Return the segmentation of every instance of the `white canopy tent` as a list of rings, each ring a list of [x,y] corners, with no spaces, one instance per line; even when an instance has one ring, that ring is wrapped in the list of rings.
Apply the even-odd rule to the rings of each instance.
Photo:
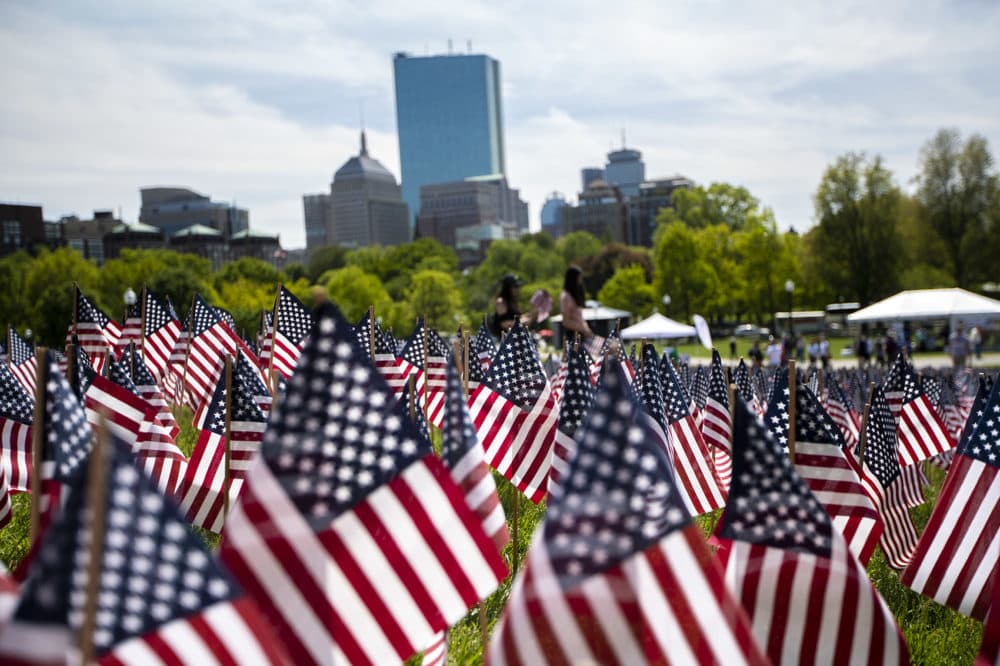
[[[654,313],[649,317],[621,331],[621,338],[626,340],[633,339],[659,339],[693,337],[697,335],[695,327],[683,324],[658,313]]]
[[[848,315],[847,319],[849,323],[872,322],[888,322],[906,320],[925,320],[948,319],[952,327],[959,321],[964,321],[966,324],[1000,318],[1000,301],[982,296],[959,288],[904,291]]]

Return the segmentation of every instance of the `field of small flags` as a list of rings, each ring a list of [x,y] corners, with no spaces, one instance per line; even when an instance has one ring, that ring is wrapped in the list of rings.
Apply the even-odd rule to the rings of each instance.
[[[529,332],[518,323],[497,342],[485,329],[448,340],[419,320],[409,338],[396,341],[373,312],[352,324],[329,302],[309,309],[281,286],[255,340],[241,338],[228,314],[196,296],[183,320],[164,296],[146,290],[120,326],[77,289],[64,349],[36,349],[9,327],[0,368],[0,643],[0,663],[373,663],[1000,664],[1000,386],[992,372],[919,370],[901,356],[888,370],[821,371],[724,365],[717,352],[706,367],[677,366],[646,343],[627,349],[617,337],[574,342],[546,372]]]

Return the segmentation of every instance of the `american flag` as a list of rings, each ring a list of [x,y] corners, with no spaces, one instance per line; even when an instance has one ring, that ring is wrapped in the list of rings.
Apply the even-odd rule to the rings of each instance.
[[[751,405],[755,412],[759,414],[762,412],[758,403],[751,380],[750,373],[742,357],[732,374],[732,381],[736,386],[736,394],[749,405]],[[762,373],[758,368],[758,375]]]
[[[700,366],[692,371],[691,397],[696,407],[700,410],[704,410],[707,400],[711,371],[709,367]],[[713,348],[713,354],[717,352]]]
[[[725,493],[713,470],[709,450],[690,411],[690,401],[669,361],[659,364],[665,410],[664,428],[669,436],[675,469],[681,493],[693,515],[700,515],[725,506]]]
[[[558,415],[546,377],[529,332],[519,321],[504,338],[483,382],[469,397],[470,412],[488,463],[535,503],[541,502],[547,492],[553,442],[558,423]]]
[[[1000,540],[996,537],[1000,529],[1000,384],[995,384],[983,413],[967,440],[963,442],[955,456],[930,518],[909,564],[900,578],[902,583],[944,605],[981,620],[985,618],[993,588],[998,578],[997,572],[1000,561]]]
[[[568,465],[576,450],[574,435],[592,406],[596,390],[590,379],[590,356],[581,345],[574,345],[567,352],[567,369],[560,402],[558,424],[553,445],[552,464],[549,483],[550,493],[559,486],[560,479],[564,478],[568,470]]]
[[[773,663],[795,665],[805,663],[909,664],[907,648],[890,612],[818,500],[793,468],[786,453],[742,401],[738,401],[734,425],[733,476],[728,505],[715,531],[721,547],[718,555],[725,569],[725,579],[749,615],[755,636]]]
[[[84,407],[59,368],[55,354],[50,350],[46,355],[45,379],[46,383],[44,422],[44,448],[42,454],[41,485],[41,495],[38,499],[41,532],[47,529],[62,507],[72,486],[77,483],[92,449],[93,437]]]
[[[108,427],[118,438],[129,443],[148,474],[157,482],[164,493],[172,493],[183,475],[186,460],[166,428],[155,422],[158,410],[139,396],[134,384],[123,369],[112,359],[108,359],[107,377],[96,374],[81,349],[77,348],[78,389],[83,395],[88,422],[96,427],[105,411]]]
[[[143,358],[155,378],[161,379],[167,375],[173,352],[181,335],[181,326],[168,303],[166,305],[148,288],[144,290],[145,307],[141,346]],[[179,360],[183,364],[183,355]]]
[[[479,329],[475,337],[470,340],[473,352],[480,363],[484,373],[488,369],[493,357],[496,353],[497,349],[496,343],[484,323]]]
[[[388,386],[361,355],[353,329],[328,302],[315,313],[317,321],[290,381],[278,416],[273,415],[260,452],[247,474],[241,496],[227,519],[220,551],[222,559],[267,612],[295,663],[397,663],[430,644],[432,636],[463,617],[471,606],[492,592],[506,575],[506,567],[465,498],[426,440],[412,426]]]
[[[983,627],[983,639],[974,666],[1000,666],[1000,585],[994,585],[991,606]]]
[[[916,528],[909,513],[909,508],[925,503],[919,477],[901,467],[898,453],[894,420],[881,386],[875,390],[865,428],[862,467],[862,479],[870,497],[877,507],[882,518],[884,530],[881,539],[882,549],[890,566],[900,570],[909,562],[918,540]]]
[[[122,330],[117,342],[115,351],[119,355],[125,346],[131,343],[140,344],[142,335],[142,304],[139,302],[126,306],[126,316],[122,326]]]
[[[465,495],[466,502],[480,519],[484,532],[491,538],[499,554],[510,539],[503,508],[497,495],[495,483],[488,467],[483,461],[482,453],[467,406],[461,379],[453,363],[448,363],[444,423],[442,430],[442,450],[441,457],[455,482]]]
[[[550,387],[553,399],[557,406],[561,404],[563,387],[567,376],[570,357],[570,350],[568,347],[559,361],[557,366],[553,369],[554,359],[551,355],[547,360],[545,366],[550,379]]]
[[[861,426],[861,418],[852,401],[843,388],[834,378],[830,377],[826,382],[827,396],[825,406],[830,417],[839,428],[844,438],[848,450],[853,451],[857,445]]]
[[[706,395],[701,426],[701,431],[704,441],[709,447],[714,469],[723,490],[729,487],[732,472],[731,451],[732,425],[727,384],[720,354],[713,348],[712,361],[706,383]]]
[[[187,343],[189,347],[184,389],[189,396],[189,404],[196,410],[205,401],[210,399],[222,370],[224,355],[234,355],[238,349],[244,346],[236,335],[224,321],[220,319],[216,311],[204,301],[201,296],[196,295],[190,316],[192,321],[190,337]]]
[[[34,417],[34,396],[28,393],[6,365],[0,365],[0,462],[10,490],[19,491],[28,491],[31,477],[32,455],[32,425]]]
[[[417,387],[417,392],[426,407],[427,420],[437,428],[442,426],[444,399],[444,393],[447,358],[450,352],[447,345],[435,331],[426,325],[425,321],[421,318],[400,353],[399,365],[405,377],[414,374]],[[426,375],[424,366],[426,361]]]
[[[561,492],[551,498],[545,521],[534,538],[523,575],[515,581],[503,618],[489,647],[488,664],[614,664],[677,663],[764,664],[768,662],[755,642],[745,614],[727,589],[698,526],[693,524],[674,484],[668,460],[651,442],[646,419],[638,418],[625,378],[616,367],[604,374],[594,410],[577,434],[578,449]]]
[[[372,354],[371,349],[372,327],[374,327],[374,336],[375,346],[374,361],[376,367],[393,390],[400,398],[408,391],[407,380],[407,374],[401,366],[401,362],[396,355],[396,347],[390,335],[384,331],[376,320],[373,324],[368,311],[355,327],[358,342],[367,357],[371,358]]]
[[[312,326],[312,313],[282,284],[279,288],[274,307],[274,320],[278,323],[270,328],[271,343],[267,358],[261,358],[262,365],[272,366],[286,379],[291,375]]]
[[[208,552],[201,539],[191,531],[173,503],[162,496],[152,482],[138,469],[123,446],[114,446],[109,455],[106,504],[101,508],[105,529],[101,542],[94,631],[91,635],[96,659],[104,664],[128,664],[289,663],[262,614]],[[75,661],[72,657],[82,626],[89,582],[89,542],[95,538],[87,517],[93,513],[82,478],[74,485],[64,510],[44,537],[38,556],[31,562],[12,621],[0,635],[0,660],[17,663],[65,663]]]
[[[11,370],[28,393],[34,395],[36,386],[37,363],[33,346],[22,338],[13,327],[8,327],[8,360]]]
[[[121,327],[100,310],[94,302],[84,295],[80,289],[75,287],[75,298],[76,302],[74,312],[75,317],[67,333],[66,344],[79,344],[93,361],[100,364],[100,360],[109,356],[117,346],[122,331]]]
[[[254,400],[258,408],[263,412],[265,416],[269,413],[273,400],[269,389],[260,376],[259,369],[250,356],[241,350],[236,356],[233,370],[235,379]]]
[[[250,387],[246,386],[238,373],[232,371],[230,391],[227,396],[225,373],[221,376],[210,401],[205,402],[194,420],[200,432],[177,492],[180,508],[192,524],[215,533],[221,532],[225,518],[225,497],[228,493],[230,507],[234,504],[241,490],[245,474],[253,457],[259,449],[266,427],[266,417],[257,404]],[[226,428],[227,404],[230,412],[229,435],[230,462],[228,491],[226,487]]]
[[[896,419],[898,440],[902,463],[906,465],[914,465],[925,459],[938,455],[954,447],[955,443],[949,438],[946,427],[942,422],[933,406],[918,384],[916,375],[900,355],[884,383],[886,398]]]
[[[229,311],[223,308],[214,305],[212,308],[221,320],[228,326],[231,331],[235,334],[238,329],[235,319]]]
[[[795,440],[795,471],[805,480],[813,494],[822,504],[837,530],[843,535],[851,552],[866,566],[881,536],[883,529],[879,514],[862,483],[857,467],[851,464],[844,450],[844,441],[837,426],[826,413],[811,390],[799,383],[796,390]],[[781,372],[776,378],[774,393],[766,411],[764,422],[779,445],[787,448],[790,426],[790,397],[788,372]]]
[[[261,319],[257,336],[257,346],[259,350],[259,359],[269,358],[273,336],[271,331],[273,318],[273,309],[270,311],[262,311],[261,315]]]
[[[950,378],[945,378],[942,382],[940,399],[937,404],[938,413],[949,432],[950,437],[956,441],[960,441],[966,419],[966,415],[956,395],[957,390]]]
[[[123,351],[119,364],[120,368],[127,373],[135,386],[138,395],[157,410],[155,421],[158,425],[166,429],[171,439],[176,439],[180,430],[166,400],[147,365],[143,360],[134,343],[130,343]]]

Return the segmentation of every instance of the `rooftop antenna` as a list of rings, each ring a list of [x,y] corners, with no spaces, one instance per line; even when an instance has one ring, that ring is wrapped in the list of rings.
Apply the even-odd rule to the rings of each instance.
[[[467,52],[471,54],[472,52],[472,41],[471,39],[467,39]]]
[[[361,141],[360,156],[368,156],[365,128],[364,109],[363,99],[359,99],[359,109],[361,132]]]
[[[626,131],[624,127],[623,126],[621,130],[622,144],[622,149],[625,149],[626,145]]]
[[[452,40],[453,39],[449,38],[447,44],[448,42],[448,54],[452,56],[453,50],[453,45]]]

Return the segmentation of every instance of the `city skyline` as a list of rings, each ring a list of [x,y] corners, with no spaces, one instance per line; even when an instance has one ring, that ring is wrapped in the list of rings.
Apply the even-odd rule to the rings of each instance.
[[[881,153],[900,185],[911,191],[921,146],[942,126],[985,135],[995,154],[1000,143],[999,7],[978,2],[737,8],[705,3],[664,7],[657,3],[631,4],[613,18],[580,3],[512,6],[441,3],[296,4],[294,8],[231,2],[187,8],[85,3],[0,8],[0,51],[9,65],[1,75],[6,93],[0,104],[0,201],[41,203],[47,219],[120,207],[126,221],[138,221],[139,188],[159,185],[189,187],[250,210],[252,228],[280,234],[285,247],[305,246],[301,193],[326,190],[333,170],[355,152],[362,112],[372,152],[397,176],[401,175],[394,114],[392,53],[437,54],[467,51],[498,59],[503,71],[503,115],[508,176],[530,203],[533,230],[546,195],[555,189],[575,199],[582,167],[600,164],[625,127],[628,146],[641,150],[650,176],[683,174],[703,184],[718,180],[743,185],[774,210],[781,228],[812,225],[812,196],[826,166],[843,152]]]

